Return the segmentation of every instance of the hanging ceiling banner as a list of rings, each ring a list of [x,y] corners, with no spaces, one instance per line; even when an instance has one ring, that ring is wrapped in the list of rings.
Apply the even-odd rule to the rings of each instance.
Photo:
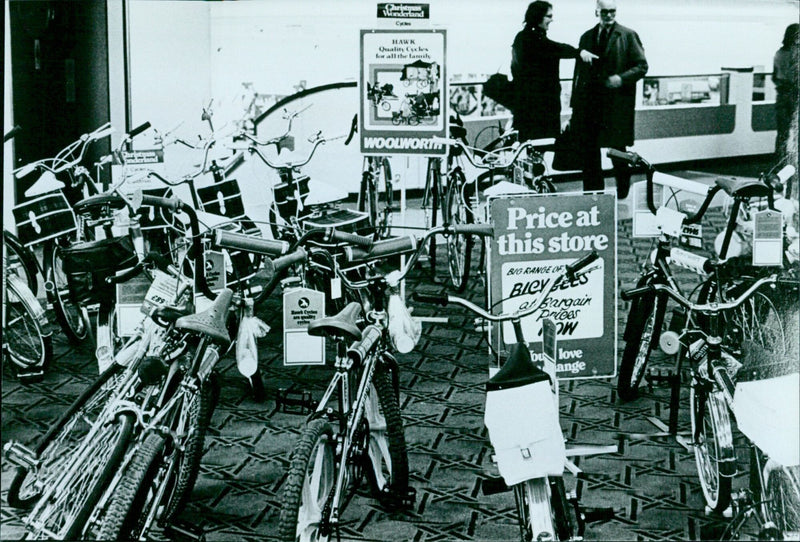
[[[444,156],[448,150],[445,146],[433,141],[434,137],[445,137],[447,133],[448,106],[445,63],[446,53],[446,30],[379,30],[362,30],[360,39],[361,65],[359,80],[360,110],[359,129],[362,155],[401,155]]]

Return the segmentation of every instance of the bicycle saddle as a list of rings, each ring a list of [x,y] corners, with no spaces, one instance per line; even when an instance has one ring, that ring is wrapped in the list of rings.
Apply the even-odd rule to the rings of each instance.
[[[341,311],[337,315],[322,318],[309,322],[307,330],[310,336],[327,336],[334,337],[339,336],[356,340],[362,340],[362,335],[361,331],[356,324],[356,320],[361,314],[361,305],[356,302],[351,302]]]
[[[151,318],[158,324],[163,326],[167,324],[176,322],[180,318],[194,314],[194,304],[188,298],[181,305],[161,306],[154,309],[151,314]]]
[[[494,391],[518,387],[542,381],[549,380],[549,375],[535,365],[532,361],[529,350],[526,345],[518,344],[512,344],[508,357],[502,368],[491,378],[487,382],[486,387],[486,391]]]
[[[126,205],[125,201],[120,196],[115,193],[112,194],[101,194],[90,196],[78,202],[74,206],[74,211],[81,214],[92,211],[94,208],[109,205],[115,209],[123,209]]]
[[[215,342],[226,348],[230,345],[231,340],[226,327],[226,321],[229,307],[234,293],[228,288],[222,290],[214,301],[212,305],[202,312],[178,318],[175,323],[175,328],[181,330],[198,332],[207,336]]]
[[[730,197],[749,198],[756,198],[767,197],[771,193],[771,189],[760,181],[756,179],[717,178],[715,184],[724,190]]]

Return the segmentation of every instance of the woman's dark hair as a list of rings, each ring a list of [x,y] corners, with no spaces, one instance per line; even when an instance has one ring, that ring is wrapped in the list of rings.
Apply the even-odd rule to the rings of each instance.
[[[542,0],[537,0],[528,5],[526,12],[524,21],[526,30],[529,30],[533,28],[537,28],[552,7],[552,3]]]
[[[796,23],[792,23],[786,28],[782,44],[783,48],[790,48],[798,44],[798,31],[800,27],[800,24]]]

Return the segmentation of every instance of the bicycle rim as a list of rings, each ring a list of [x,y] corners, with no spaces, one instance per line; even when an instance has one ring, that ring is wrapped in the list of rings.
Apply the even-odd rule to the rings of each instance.
[[[122,460],[133,429],[133,418],[129,415],[121,415],[115,422],[104,425],[89,438],[85,440],[72,457],[69,466],[44,494],[26,520],[26,527],[34,539],[65,539],[70,540],[79,538],[88,518],[105,489],[106,485]]]
[[[60,247],[54,243],[47,253],[49,271],[48,278],[53,287],[52,292],[48,292],[50,300],[53,304],[54,311],[58,322],[70,341],[80,342],[89,337],[88,312],[84,305],[79,303],[74,303],[70,300],[69,286],[66,275],[63,269],[63,261],[60,254]]]
[[[326,542],[330,533],[322,534],[323,524],[328,519],[323,517],[324,511],[335,482],[338,469],[334,452],[333,433],[331,426],[326,420],[319,418],[309,422],[292,454],[291,464],[286,480],[281,499],[282,505],[279,523],[279,539],[285,542]]]
[[[451,282],[456,291],[461,292],[465,289],[469,278],[471,253],[474,242],[472,235],[451,235],[447,237],[448,266]],[[472,216],[460,194],[461,187],[466,186],[463,174],[453,175],[449,181],[446,207],[449,219],[450,226],[472,223]]]
[[[25,369],[33,367],[46,367],[52,355],[52,349],[51,336],[44,334],[40,321],[43,317],[44,310],[34,296],[18,276],[8,276],[5,281],[6,285],[3,302],[4,319],[3,338],[4,351],[12,363],[21,368]]]
[[[729,441],[732,437],[732,430],[727,405],[721,391],[706,392],[699,389],[702,384],[693,384],[690,390],[690,419],[694,441],[693,447],[698,475],[705,500],[709,508],[717,512],[723,512],[731,502],[731,472],[729,472]],[[730,465],[735,468],[735,464]]]
[[[796,540],[800,538],[800,467],[786,467],[778,465],[773,462],[768,462],[764,469],[764,507],[765,517],[774,524],[781,531],[784,540]]]
[[[514,489],[518,494],[517,498],[523,500],[517,504],[518,508],[521,532],[524,536],[523,540],[557,540],[557,535],[553,521],[553,512],[550,499],[550,489],[547,478],[535,478],[524,482],[519,485],[519,490]]]
[[[638,336],[634,339],[627,341],[620,364],[617,386],[617,394],[623,400],[630,400],[636,398],[638,394],[638,389],[646,369],[655,339],[660,331],[665,310],[665,299],[659,296],[654,296],[647,299],[637,314],[629,314],[629,318],[640,318],[643,313],[647,313],[647,318]]]

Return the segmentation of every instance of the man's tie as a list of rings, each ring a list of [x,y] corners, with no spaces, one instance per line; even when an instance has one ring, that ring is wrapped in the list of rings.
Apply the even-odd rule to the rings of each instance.
[[[605,50],[607,43],[608,43],[609,31],[607,28],[601,28],[599,36],[598,45],[598,53],[602,54]]]

